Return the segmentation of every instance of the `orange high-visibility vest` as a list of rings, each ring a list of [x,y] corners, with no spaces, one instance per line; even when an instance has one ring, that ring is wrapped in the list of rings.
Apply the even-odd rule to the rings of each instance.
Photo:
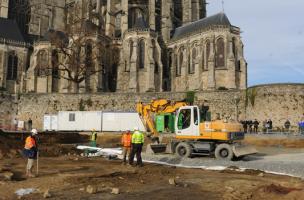
[[[25,147],[23,148],[27,149],[31,149],[31,148],[36,146],[36,142],[34,138],[30,136],[29,135],[26,139],[25,143]]]
[[[122,137],[121,142],[124,148],[125,147],[131,147],[131,134],[124,133]]]

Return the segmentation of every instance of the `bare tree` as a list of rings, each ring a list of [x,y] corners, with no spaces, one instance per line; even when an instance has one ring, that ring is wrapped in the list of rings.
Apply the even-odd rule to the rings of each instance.
[[[82,12],[78,12],[75,7],[74,10],[70,10],[68,17],[68,24],[65,32],[49,30],[48,34],[48,38],[51,43],[53,48],[56,52],[57,56],[52,56],[52,60],[53,66],[45,70],[49,72],[59,71],[55,73],[58,77],[65,79],[73,83],[74,92],[78,92],[80,84],[83,83],[86,85],[86,89],[89,90],[90,78],[95,74],[103,71],[102,60],[103,60],[102,56],[106,46],[100,41],[100,31],[102,27],[93,23],[93,20],[86,17],[91,14],[88,13],[85,17]],[[89,8],[86,12],[91,12]]]

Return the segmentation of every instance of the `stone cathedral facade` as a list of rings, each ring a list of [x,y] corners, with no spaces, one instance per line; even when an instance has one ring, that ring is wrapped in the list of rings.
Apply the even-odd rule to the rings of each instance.
[[[224,89],[247,89],[247,64],[244,58],[243,47],[240,34],[240,28],[232,25],[224,12],[207,17],[206,0],[60,0],[0,0],[0,88],[13,93],[61,93],[132,92],[193,91]],[[85,77],[76,84],[73,80],[69,79],[70,73],[75,75],[79,70],[67,62],[67,57],[61,54],[58,48],[51,40],[52,34],[67,40],[67,46],[73,45],[74,38],[80,38],[80,33],[85,29],[86,31],[76,57],[76,59],[88,61],[85,67]],[[63,66],[68,63],[73,70],[63,70]]]

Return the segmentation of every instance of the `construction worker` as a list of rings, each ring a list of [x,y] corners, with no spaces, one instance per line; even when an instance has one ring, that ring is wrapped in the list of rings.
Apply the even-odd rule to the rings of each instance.
[[[37,135],[38,133],[36,129],[32,129],[31,131],[31,135],[26,138],[25,143],[24,150],[24,154],[28,159],[26,169],[26,176],[29,177],[35,177],[32,172],[33,167],[34,163],[34,160],[37,159],[38,148],[37,147]]]
[[[185,118],[184,114],[184,110],[182,110],[179,115],[178,120],[178,129],[182,129],[183,128],[184,118]]]
[[[97,137],[97,133],[95,129],[92,129],[90,140],[90,146],[92,147],[96,147],[97,146],[96,143]]]
[[[141,167],[143,166],[142,161],[141,155],[142,149],[144,142],[144,134],[140,131],[139,131],[138,127],[134,127],[134,131],[131,138],[132,147],[131,152],[129,163],[131,165],[133,165],[134,157],[136,153],[137,162],[137,166]]]
[[[126,164],[127,163],[126,158],[128,155],[128,160],[130,160],[131,146],[131,142],[132,136],[130,130],[127,130],[127,131],[123,133],[121,140],[121,143],[123,147],[123,164]]]

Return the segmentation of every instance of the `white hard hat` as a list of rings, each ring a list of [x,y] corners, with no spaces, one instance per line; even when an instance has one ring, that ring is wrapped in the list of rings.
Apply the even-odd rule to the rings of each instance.
[[[38,134],[37,130],[36,129],[32,129],[31,131],[32,135],[34,135]]]
[[[136,130],[140,130],[139,129],[138,127],[134,127],[134,131]]]

